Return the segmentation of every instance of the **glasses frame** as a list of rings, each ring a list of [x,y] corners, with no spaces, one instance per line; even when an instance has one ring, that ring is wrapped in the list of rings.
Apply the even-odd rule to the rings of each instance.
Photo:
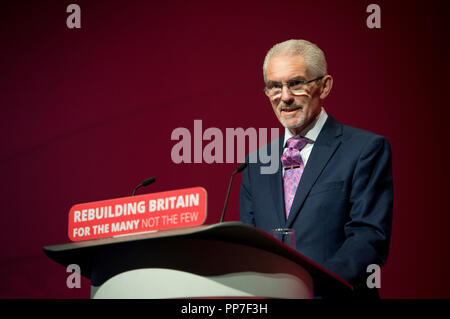
[[[284,86],[286,85],[286,86],[291,94],[294,95],[301,95],[301,93],[294,93],[289,86],[289,84],[287,83],[283,83],[282,81],[281,86],[281,91],[278,93],[270,95],[268,92],[269,89],[266,86],[263,90],[266,95],[271,98],[281,94]],[[325,77],[326,76],[322,76],[315,78],[315,79],[303,81],[299,80],[300,84],[305,85],[306,85],[312,82],[318,81]]]

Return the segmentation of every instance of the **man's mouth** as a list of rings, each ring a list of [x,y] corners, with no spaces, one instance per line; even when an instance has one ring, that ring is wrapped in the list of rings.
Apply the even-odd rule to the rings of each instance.
[[[296,107],[291,107],[287,108],[285,107],[281,108],[281,112],[284,112],[289,113],[294,112],[300,109],[302,109],[302,107],[300,106],[294,106]]]

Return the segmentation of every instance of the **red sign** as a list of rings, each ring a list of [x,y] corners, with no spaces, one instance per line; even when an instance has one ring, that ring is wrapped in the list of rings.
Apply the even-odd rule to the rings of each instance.
[[[206,190],[201,187],[183,189],[114,199],[74,205],[69,212],[68,235],[72,241],[76,241],[93,239],[160,230],[196,226],[203,224],[206,219]]]

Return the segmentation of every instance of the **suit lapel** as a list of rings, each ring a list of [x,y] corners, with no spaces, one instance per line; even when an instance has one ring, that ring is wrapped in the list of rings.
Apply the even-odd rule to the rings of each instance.
[[[339,136],[342,135],[342,125],[336,121],[329,115],[328,118],[323,127],[314,145],[306,166],[304,170],[294,198],[290,214],[285,226],[287,228],[291,227],[312,187],[329,161],[332,156],[339,146],[341,142]]]
[[[282,172],[281,156],[284,148],[283,141],[284,143],[284,133],[279,140],[279,151],[278,155],[279,167],[278,171],[270,176],[271,193],[272,195],[274,204],[278,218],[280,223],[280,227],[285,227],[286,221],[284,203],[283,181]]]

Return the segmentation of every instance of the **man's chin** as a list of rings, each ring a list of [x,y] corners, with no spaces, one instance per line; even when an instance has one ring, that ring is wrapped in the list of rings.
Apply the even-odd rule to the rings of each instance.
[[[302,120],[293,121],[289,120],[283,120],[281,122],[284,127],[288,129],[294,129],[298,128],[302,126],[304,121]]]

